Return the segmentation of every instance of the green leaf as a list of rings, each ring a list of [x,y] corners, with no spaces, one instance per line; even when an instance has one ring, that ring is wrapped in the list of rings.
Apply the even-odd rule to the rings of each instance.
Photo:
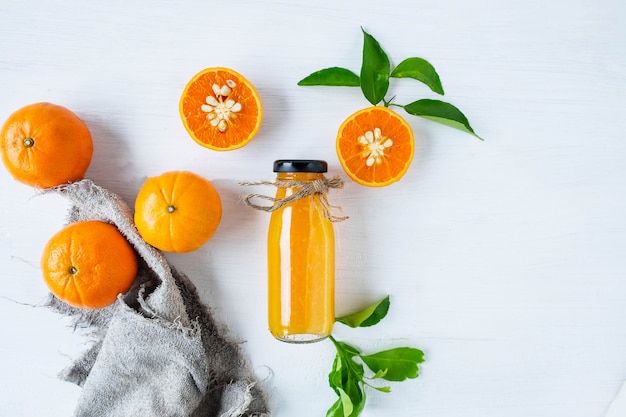
[[[367,327],[375,325],[385,317],[388,311],[390,304],[389,296],[386,296],[385,298],[355,313],[337,318],[336,321],[351,327],[353,328],[360,327]]]
[[[327,412],[326,417],[344,417],[343,408],[341,399],[338,399],[329,409]]]
[[[341,384],[332,388],[339,397],[339,404],[335,403],[329,410],[329,414],[334,408],[336,415],[344,417],[353,416],[357,416],[364,407],[365,399],[365,394],[362,387],[360,378],[355,378],[356,376],[349,372],[345,372],[341,375],[344,379]]]
[[[465,115],[457,108],[451,104],[442,101],[429,99],[422,99],[412,103],[402,106],[407,113],[425,118],[463,131],[472,135],[483,141],[483,139],[475,133]]]
[[[327,413],[327,417],[357,417],[365,405],[365,393],[363,389],[364,368],[362,364],[354,361],[353,359],[361,354],[358,349],[346,343],[338,341],[331,337],[330,339],[338,350],[331,370],[329,374],[329,384],[334,391],[339,396],[339,400],[333,404]]]
[[[334,342],[337,349],[340,354],[347,358],[352,358],[355,356],[359,356],[361,353],[357,348],[348,344],[344,342],[338,341],[335,340]]]
[[[424,362],[424,355],[422,351],[418,349],[406,347],[400,347],[368,355],[361,355],[361,359],[373,372],[377,373],[382,370],[386,370],[386,374],[382,376],[383,379],[391,381],[402,381],[408,378],[416,378],[418,375],[418,364]]]
[[[382,378],[387,374],[388,370],[386,369],[382,370],[378,370],[371,378],[371,379],[375,379]]]
[[[358,75],[348,69],[337,67],[332,67],[316,71],[298,82],[298,86],[360,86],[360,80]]]
[[[357,381],[352,385],[348,387],[352,389],[346,391],[350,398],[353,408],[352,412],[348,417],[355,417],[359,415],[363,409],[365,405],[366,400],[366,396],[365,392],[360,384]],[[344,414],[345,416],[345,409]]]
[[[338,394],[338,388],[342,387],[344,378],[344,371],[343,369],[341,355],[337,354],[335,359],[333,363],[332,369],[328,376],[329,380],[329,384],[332,389]]]
[[[390,76],[396,78],[412,78],[422,82],[428,86],[432,91],[441,95],[444,95],[444,93],[439,76],[435,69],[429,62],[424,59],[416,57],[412,57],[404,60],[399,65],[395,67]]]
[[[354,409],[354,407],[352,401],[350,397],[343,389],[340,388],[338,389],[343,411],[344,417],[347,417],[351,415]]]
[[[392,391],[390,386],[376,386],[372,385],[369,383],[364,381],[364,382],[367,386],[382,392],[388,393]],[[386,368],[385,370],[380,370],[374,375],[370,378],[367,378],[372,380],[377,379],[384,378],[384,374],[385,376],[387,372]]]
[[[389,370],[385,369],[383,370],[378,370],[373,376],[369,378],[367,378],[372,380],[377,379],[384,378],[388,371]],[[378,387],[365,382],[366,385],[381,392],[383,392],[387,393],[391,392],[391,387],[387,386]]]
[[[371,104],[375,105],[383,100],[389,86],[390,64],[389,58],[380,45],[377,40],[362,29],[364,37],[362,64],[360,75],[360,83],[363,94]]]
[[[352,399],[348,394],[347,398],[350,400],[352,407],[351,413],[347,414],[344,408],[343,398],[340,396],[336,402],[331,406],[327,412],[326,417],[356,417],[360,414],[364,407],[365,403],[365,394],[366,393],[362,392],[363,395],[360,397],[359,402],[355,404]]]
[[[329,384],[335,391],[339,395],[338,389],[341,388],[349,392],[345,387],[352,383],[357,383],[363,379],[364,373],[363,365],[354,361],[354,357],[360,356],[360,351],[356,348],[346,343],[331,339],[335,345],[337,352],[331,371],[329,374]]]

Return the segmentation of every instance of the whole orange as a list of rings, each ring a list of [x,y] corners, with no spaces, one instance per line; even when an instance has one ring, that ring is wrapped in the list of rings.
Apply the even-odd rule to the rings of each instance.
[[[198,249],[212,237],[220,222],[222,213],[221,200],[219,194],[210,181],[194,173],[187,171],[170,171],[155,177],[151,177],[146,180],[136,197],[134,218],[137,229],[145,241],[151,245],[163,251],[184,253]]]
[[[129,290],[136,276],[138,266],[135,252],[130,244],[114,225],[100,221],[91,220],[72,223],[55,234],[48,242],[43,252],[41,263],[44,279],[53,294],[65,302],[75,307],[97,309],[113,304],[119,294],[123,294]]]
[[[28,185],[39,188],[47,188],[83,179],[92,157],[93,151],[92,137],[87,126],[76,114],[64,107],[49,103],[34,103],[15,111],[5,122],[0,133],[0,145],[3,161],[7,169],[16,180]]]

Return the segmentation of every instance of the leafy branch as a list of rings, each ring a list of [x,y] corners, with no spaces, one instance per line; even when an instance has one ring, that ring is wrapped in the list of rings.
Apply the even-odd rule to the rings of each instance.
[[[403,60],[393,69],[388,56],[377,40],[362,28],[364,38],[363,42],[362,63],[359,75],[348,69],[339,67],[326,68],[312,73],[297,83],[301,86],[337,86],[360,87],[365,98],[373,105],[378,105],[382,102],[385,107],[394,106],[403,108],[408,114],[428,119],[463,131],[483,140],[472,128],[466,116],[456,107],[448,102],[432,99],[420,99],[407,104],[399,104],[393,103],[394,98],[387,100],[385,98],[388,92],[391,78],[408,78],[417,80],[429,87],[432,92],[443,96],[444,92],[439,75],[433,66],[427,60],[417,57],[411,57]]]
[[[419,373],[418,364],[424,363],[424,355],[422,351],[416,348],[404,347],[395,348],[366,355],[357,348],[330,336],[329,338],[335,347],[337,352],[329,375],[329,384],[339,398],[327,411],[327,417],[355,417],[359,415],[365,406],[366,396],[365,386],[386,393],[391,392],[391,387],[387,385],[374,385],[373,380],[382,380],[398,382],[403,380],[416,378]],[[354,328],[373,326],[382,320],[387,314],[390,304],[389,295],[381,300],[359,311],[349,315],[337,318],[336,321]]]

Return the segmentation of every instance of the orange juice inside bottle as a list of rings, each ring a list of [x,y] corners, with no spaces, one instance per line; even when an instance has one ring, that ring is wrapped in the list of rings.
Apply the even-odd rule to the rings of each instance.
[[[270,332],[279,340],[296,343],[303,343],[321,340],[330,335],[334,322],[334,235],[332,222],[326,218],[320,203],[320,194],[314,194],[291,203],[272,212],[270,222],[268,237],[268,315]],[[289,181],[308,182],[324,178],[322,173],[326,171],[326,163],[322,161],[290,160],[275,162],[274,167],[278,181]],[[298,187],[279,187],[275,198],[282,199],[298,191]]]

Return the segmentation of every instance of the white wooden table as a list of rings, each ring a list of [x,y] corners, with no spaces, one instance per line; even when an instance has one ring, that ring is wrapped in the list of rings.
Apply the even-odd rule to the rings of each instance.
[[[174,169],[190,169],[214,181],[223,199],[225,216],[213,240],[193,254],[167,256],[170,262],[192,279],[204,300],[240,340],[268,391],[275,416],[323,416],[335,398],[326,381],[334,350],[329,342],[299,346],[277,343],[267,332],[265,317],[265,235],[269,216],[244,207],[239,180],[273,180],[272,160],[283,158],[316,158],[328,160],[331,174],[343,175],[333,147],[337,128],[346,116],[368,104],[357,89],[297,87],[297,81],[315,70],[334,65],[360,70],[362,26],[378,39],[395,64],[412,55],[428,59],[440,73],[447,100],[463,110],[485,143],[463,133],[416,118],[409,119],[416,135],[416,157],[401,183],[375,190],[349,182],[343,191],[330,193],[332,202],[341,205],[351,220],[337,225],[337,310],[346,313],[390,293],[392,304],[389,316],[375,328],[356,330],[336,327],[336,335],[368,352],[403,345],[422,348],[428,357],[418,379],[393,385],[390,395],[371,391],[363,417],[400,415],[438,417],[603,417],[626,377],[626,124],[626,3],[620,0],[601,0],[504,2],[496,0],[430,2],[421,0],[281,2],[259,1],[109,1],[105,2],[10,0],[0,4],[0,119],[29,102],[48,101],[69,107],[85,120],[94,135],[95,153],[87,177],[121,195],[131,205],[144,178]],[[65,319],[41,307],[47,292],[38,270],[41,251],[48,238],[65,223],[66,201],[49,196],[38,196],[0,169],[0,382],[0,416],[69,416],[81,389],[58,379],[55,375],[89,344],[84,335],[73,333]],[[245,75],[258,89],[264,104],[264,121],[258,136],[243,149],[222,154],[199,147],[186,135],[178,114],[178,99],[184,85],[197,71],[210,66],[228,66]],[[399,103],[434,95],[410,79],[392,83]]]

